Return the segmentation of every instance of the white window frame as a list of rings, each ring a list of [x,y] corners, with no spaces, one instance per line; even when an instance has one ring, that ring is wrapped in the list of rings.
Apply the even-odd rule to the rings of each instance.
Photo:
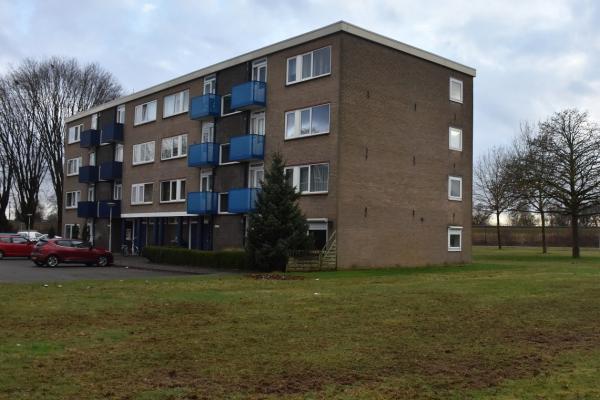
[[[252,112],[250,116],[250,134],[265,135],[266,129],[266,115],[265,111],[259,111],[255,112]],[[259,124],[258,121],[262,121],[262,125]],[[262,126],[262,131],[261,133],[259,128]]]
[[[67,162],[67,176],[78,176],[79,174],[79,169],[82,165],[82,157],[75,157],[77,158],[68,159]],[[72,171],[71,165],[75,163],[75,169],[76,170]]]
[[[216,75],[213,74],[204,78],[203,85],[203,95],[210,94],[216,94]]]
[[[229,192],[219,192],[217,196],[218,200],[218,208],[217,213],[222,215],[231,214],[231,213],[227,211],[228,212],[221,211],[221,196],[224,195],[229,195]],[[229,207],[229,201],[228,202],[228,209]],[[229,200],[229,198],[227,199]]]
[[[284,117],[284,140],[290,140],[329,134],[331,130],[331,103],[324,103],[304,108],[285,112]],[[310,114],[310,120],[311,132],[312,130],[312,119],[313,109],[321,106],[328,106],[329,122],[329,126],[326,132],[312,133],[301,135],[301,115],[303,111],[309,110]],[[292,136],[288,136],[288,114],[294,114],[294,132]]]
[[[156,120],[156,116],[157,100],[153,100],[148,102],[140,104],[135,107],[134,118],[134,126],[136,126],[152,122]],[[150,105],[153,105],[154,115],[152,116],[149,115],[149,111],[147,111],[147,119],[143,119],[144,106],[146,106],[147,110],[149,109]]]
[[[70,191],[65,193],[65,209],[76,209],[81,197],[81,191]],[[69,193],[74,201],[74,204],[69,204],[68,200],[69,198]]]
[[[231,149],[230,144],[230,142],[226,142],[228,143],[223,143],[219,145],[219,165],[228,165],[239,164],[239,162],[237,161],[231,161],[224,163],[222,161],[223,157],[222,156],[223,153],[222,150],[224,146],[229,146],[229,149]]]
[[[182,91],[168,95],[163,98],[163,118],[167,118],[188,112],[189,108],[189,89],[187,89]],[[172,104],[168,104],[171,98],[173,99],[172,106],[173,110],[168,110]]]
[[[316,164],[297,165],[284,168],[284,176],[288,170],[293,170],[292,184],[296,190],[302,195],[324,194],[328,194],[329,185],[330,167],[329,163],[314,163]],[[311,182],[312,170],[312,166],[327,165],[328,169],[327,182],[327,191],[311,191]],[[308,191],[300,191],[300,169],[304,167],[308,167]]]
[[[464,93],[464,90],[463,81],[459,80],[455,78],[450,78],[449,88],[450,94],[449,92],[449,97],[451,101],[463,104]],[[454,97],[453,98],[452,89],[452,83],[456,83],[460,85],[460,98]]]
[[[451,252],[458,252],[462,251],[462,241],[463,243],[462,237],[463,227],[459,226],[449,226],[448,229],[447,237],[448,251]],[[451,240],[450,240],[452,235],[457,235],[458,233],[459,237],[460,245],[457,247],[451,247]]]
[[[204,121],[203,120],[201,127],[201,143],[213,143],[215,139],[214,130],[214,122]]]
[[[268,76],[268,68],[267,59],[265,58],[261,58],[263,59],[256,60],[252,62],[252,80],[255,81],[259,81],[258,77],[256,74],[263,66],[265,69],[265,78],[264,82],[267,82]]]
[[[91,129],[96,130],[98,129],[98,114],[96,113],[91,115],[91,123],[90,125]]]
[[[170,180],[160,181],[160,186],[159,203],[178,203],[186,201],[186,193],[181,193],[182,186],[182,182],[186,182],[186,179],[176,179],[174,180]],[[162,200],[163,190],[163,184],[168,182],[170,187],[170,200]],[[175,183],[176,190],[176,197],[173,199],[172,185]]]
[[[255,164],[250,164],[248,170],[248,187],[251,188],[261,188],[261,182],[265,180],[264,179],[264,163],[259,163]],[[263,179],[259,182],[258,183],[257,181],[255,186],[251,186],[253,175],[257,173],[258,172],[262,172]]]
[[[212,171],[202,171],[200,177],[200,184],[199,188],[200,192],[211,192],[213,191],[212,184],[213,175]],[[207,182],[207,190],[203,190],[202,188],[203,186],[203,182],[206,178]]]
[[[125,105],[119,105],[116,109],[116,123],[119,123],[124,124],[125,122]]]
[[[122,183],[115,183],[113,189],[113,200],[122,200],[122,187],[123,187]]]
[[[326,76],[331,75],[332,65],[332,56],[331,44],[302,54],[287,58],[286,63],[286,85],[291,85]],[[324,74],[313,76],[313,68],[314,52],[325,48],[329,48],[329,72]],[[306,78],[302,78],[303,57],[311,53],[311,76]],[[292,81],[288,81],[289,75],[289,62],[292,58],[296,60],[296,80]]]
[[[132,165],[140,165],[144,164],[153,163],[155,160],[155,149],[156,145],[154,140],[149,142],[140,143],[138,144],[134,144],[132,147]],[[137,147],[141,146],[145,146],[149,144],[152,149],[152,160],[136,161],[135,158],[135,151]],[[142,155],[142,151],[140,149],[140,156]]]
[[[90,167],[91,166],[95,166],[96,164],[96,153],[97,152],[93,151],[89,153],[89,158],[88,158]]]
[[[458,151],[462,151],[463,143],[463,130],[460,128],[453,127],[449,127],[449,149],[452,150]],[[453,132],[455,132],[459,133],[460,143],[459,147],[453,147],[452,142],[452,136]]]
[[[95,186],[96,185],[92,184],[88,187],[87,201],[95,201]]]
[[[68,133],[68,144],[72,144],[80,142],[81,134],[83,130],[83,124],[81,124],[70,127]]]
[[[64,234],[65,239],[74,239],[73,236],[73,230],[75,226],[79,226],[79,224],[66,224],[64,225],[65,229]]]
[[[115,145],[114,154],[114,161],[123,162],[124,150],[124,145],[120,143],[118,143]]]
[[[221,117],[229,116],[232,115],[240,113],[242,111],[236,110],[226,114],[224,112],[224,107],[225,99],[227,98],[231,98],[233,94],[229,93],[228,94],[221,96]]]
[[[449,176],[448,179],[448,199],[454,201],[462,201],[462,192],[463,186],[462,181],[462,177],[454,176]],[[454,196],[451,194],[451,190],[452,182],[454,181],[458,181],[460,186],[460,192],[459,196]]]
[[[153,182],[147,182],[143,183],[131,184],[131,205],[145,205],[152,204],[154,200],[147,202],[143,201],[143,200],[145,196],[145,189],[147,185],[151,185],[153,189]],[[137,189],[141,187],[143,189],[141,192],[141,201],[134,201],[134,192],[140,193],[139,189]],[[154,191],[152,188],[152,199],[154,196]]]
[[[182,158],[187,157],[188,149],[187,132],[186,134],[182,134],[170,137],[164,138],[161,141],[161,161]],[[172,145],[176,140],[177,144],[178,154],[177,156],[170,155],[172,156],[166,157],[163,155],[165,144],[169,143],[172,152]],[[183,145],[184,137],[186,145],[184,150]]]

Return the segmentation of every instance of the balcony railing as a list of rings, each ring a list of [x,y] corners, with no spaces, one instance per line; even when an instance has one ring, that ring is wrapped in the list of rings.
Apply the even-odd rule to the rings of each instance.
[[[111,123],[103,125],[100,134],[100,143],[106,143],[123,142],[123,131],[124,125],[120,123]]]
[[[265,135],[258,135],[252,134],[250,135],[244,135],[230,138],[230,149],[229,160],[234,161],[260,160],[264,159],[264,151]]]
[[[231,108],[238,110],[260,108],[266,107],[266,82],[256,81],[250,81],[237,85],[232,88],[231,103]]]
[[[257,196],[260,190],[259,188],[243,188],[239,189],[233,189],[229,190],[228,203],[228,211],[231,213],[242,214],[251,212],[255,210]]]
[[[121,211],[121,202],[117,200],[102,200],[98,201],[98,205],[97,218],[110,218],[111,216],[110,210],[112,207],[112,218],[119,218]],[[112,206],[108,204],[112,204]]]
[[[99,172],[100,180],[106,181],[110,181],[122,178],[122,162],[112,161],[110,162],[105,162],[100,165]]]
[[[198,120],[211,117],[215,117],[220,115],[221,107],[221,97],[215,94],[207,94],[202,96],[192,97],[189,109],[189,113],[190,119]]]
[[[78,179],[80,183],[94,183],[98,181],[98,167],[96,166],[84,166],[79,168],[79,172]]]
[[[89,148],[93,147],[98,146],[100,142],[100,138],[99,131],[95,129],[87,129],[89,130],[82,131],[80,135],[80,148]]]
[[[202,143],[200,144],[194,144],[189,146],[188,153],[188,166],[193,167],[214,166],[219,164],[219,143]]]
[[[218,213],[218,193],[214,192],[189,192],[187,199],[187,214],[210,215]]]
[[[79,201],[77,207],[77,217],[80,218],[95,218],[97,214],[97,203],[94,201]]]

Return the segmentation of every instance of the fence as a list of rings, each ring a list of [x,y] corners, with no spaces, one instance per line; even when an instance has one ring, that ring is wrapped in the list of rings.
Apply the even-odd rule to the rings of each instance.
[[[509,246],[541,246],[541,227],[526,227],[500,226],[502,244]],[[571,245],[571,227],[546,227],[546,241],[548,246],[559,247],[567,247]],[[495,226],[474,226],[472,232],[472,241],[473,245],[497,245],[497,235]],[[580,246],[585,247],[600,247],[600,227],[592,227],[579,229]]]

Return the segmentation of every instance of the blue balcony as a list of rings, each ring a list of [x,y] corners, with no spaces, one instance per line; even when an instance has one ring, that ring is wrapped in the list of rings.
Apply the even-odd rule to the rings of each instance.
[[[256,203],[257,196],[260,190],[259,188],[243,188],[241,189],[233,189],[229,190],[228,203],[228,211],[231,213],[241,214],[248,213],[254,211]]]
[[[192,97],[189,112],[190,119],[197,120],[201,120],[201,119],[219,116],[221,111],[221,97],[217,95],[213,94],[207,94],[202,96]]]
[[[220,148],[218,143],[203,143],[199,144],[190,145],[188,151],[188,167],[194,167],[213,166],[218,165],[219,161],[219,148]]]
[[[231,106],[232,109],[239,110],[261,108],[266,107],[266,82],[256,81],[251,81],[232,87]]]
[[[84,166],[79,168],[79,177],[78,179],[80,183],[94,183],[98,181],[98,170],[97,166]]]
[[[98,202],[98,207],[97,218],[110,218],[111,214],[110,213],[110,209],[112,208],[112,218],[119,218],[121,211],[121,202],[117,200],[103,200]],[[108,203],[113,203],[112,207]]]
[[[97,214],[97,203],[93,201],[79,201],[77,207],[77,217],[80,218],[95,218]]]
[[[110,162],[105,162],[101,164],[99,170],[100,180],[105,181],[110,181],[122,178],[122,162],[112,161]]]
[[[100,133],[100,143],[106,143],[123,142],[123,131],[124,125],[120,123],[109,123],[111,124],[106,124],[102,126]]]
[[[244,135],[230,138],[230,151],[229,158],[231,161],[264,160],[264,151],[265,135],[253,135]]]
[[[218,208],[218,193],[214,192],[189,192],[187,200],[187,213],[190,214],[206,215],[217,214]]]
[[[80,137],[80,148],[91,148],[99,145],[100,139],[99,131],[94,129],[90,129],[81,132]]]

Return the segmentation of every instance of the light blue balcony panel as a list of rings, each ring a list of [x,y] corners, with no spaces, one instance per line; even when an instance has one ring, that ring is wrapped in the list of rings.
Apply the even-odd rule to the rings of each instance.
[[[203,143],[199,144],[194,144],[189,146],[188,153],[188,167],[194,167],[213,166],[218,165],[219,161],[219,144],[215,143]]]
[[[243,188],[239,189],[233,189],[229,190],[229,195],[228,197],[229,203],[228,212],[238,214],[243,214],[248,213],[254,211],[256,204],[256,200],[260,189],[256,188]]]
[[[229,157],[231,161],[261,160],[264,159],[264,149],[265,135],[252,135],[248,135],[233,137],[230,140],[230,153]]]
[[[189,192],[187,199],[187,214],[208,215],[217,214],[218,208],[218,193],[214,192]]]
[[[237,110],[264,108],[266,105],[266,83],[259,81],[251,81],[235,86],[232,89],[231,104],[231,108]]]
[[[208,94],[200,96],[194,97],[190,101],[189,113],[190,119],[195,120],[199,120],[212,117],[216,117],[220,115],[221,107],[221,97],[217,95],[213,94]]]

